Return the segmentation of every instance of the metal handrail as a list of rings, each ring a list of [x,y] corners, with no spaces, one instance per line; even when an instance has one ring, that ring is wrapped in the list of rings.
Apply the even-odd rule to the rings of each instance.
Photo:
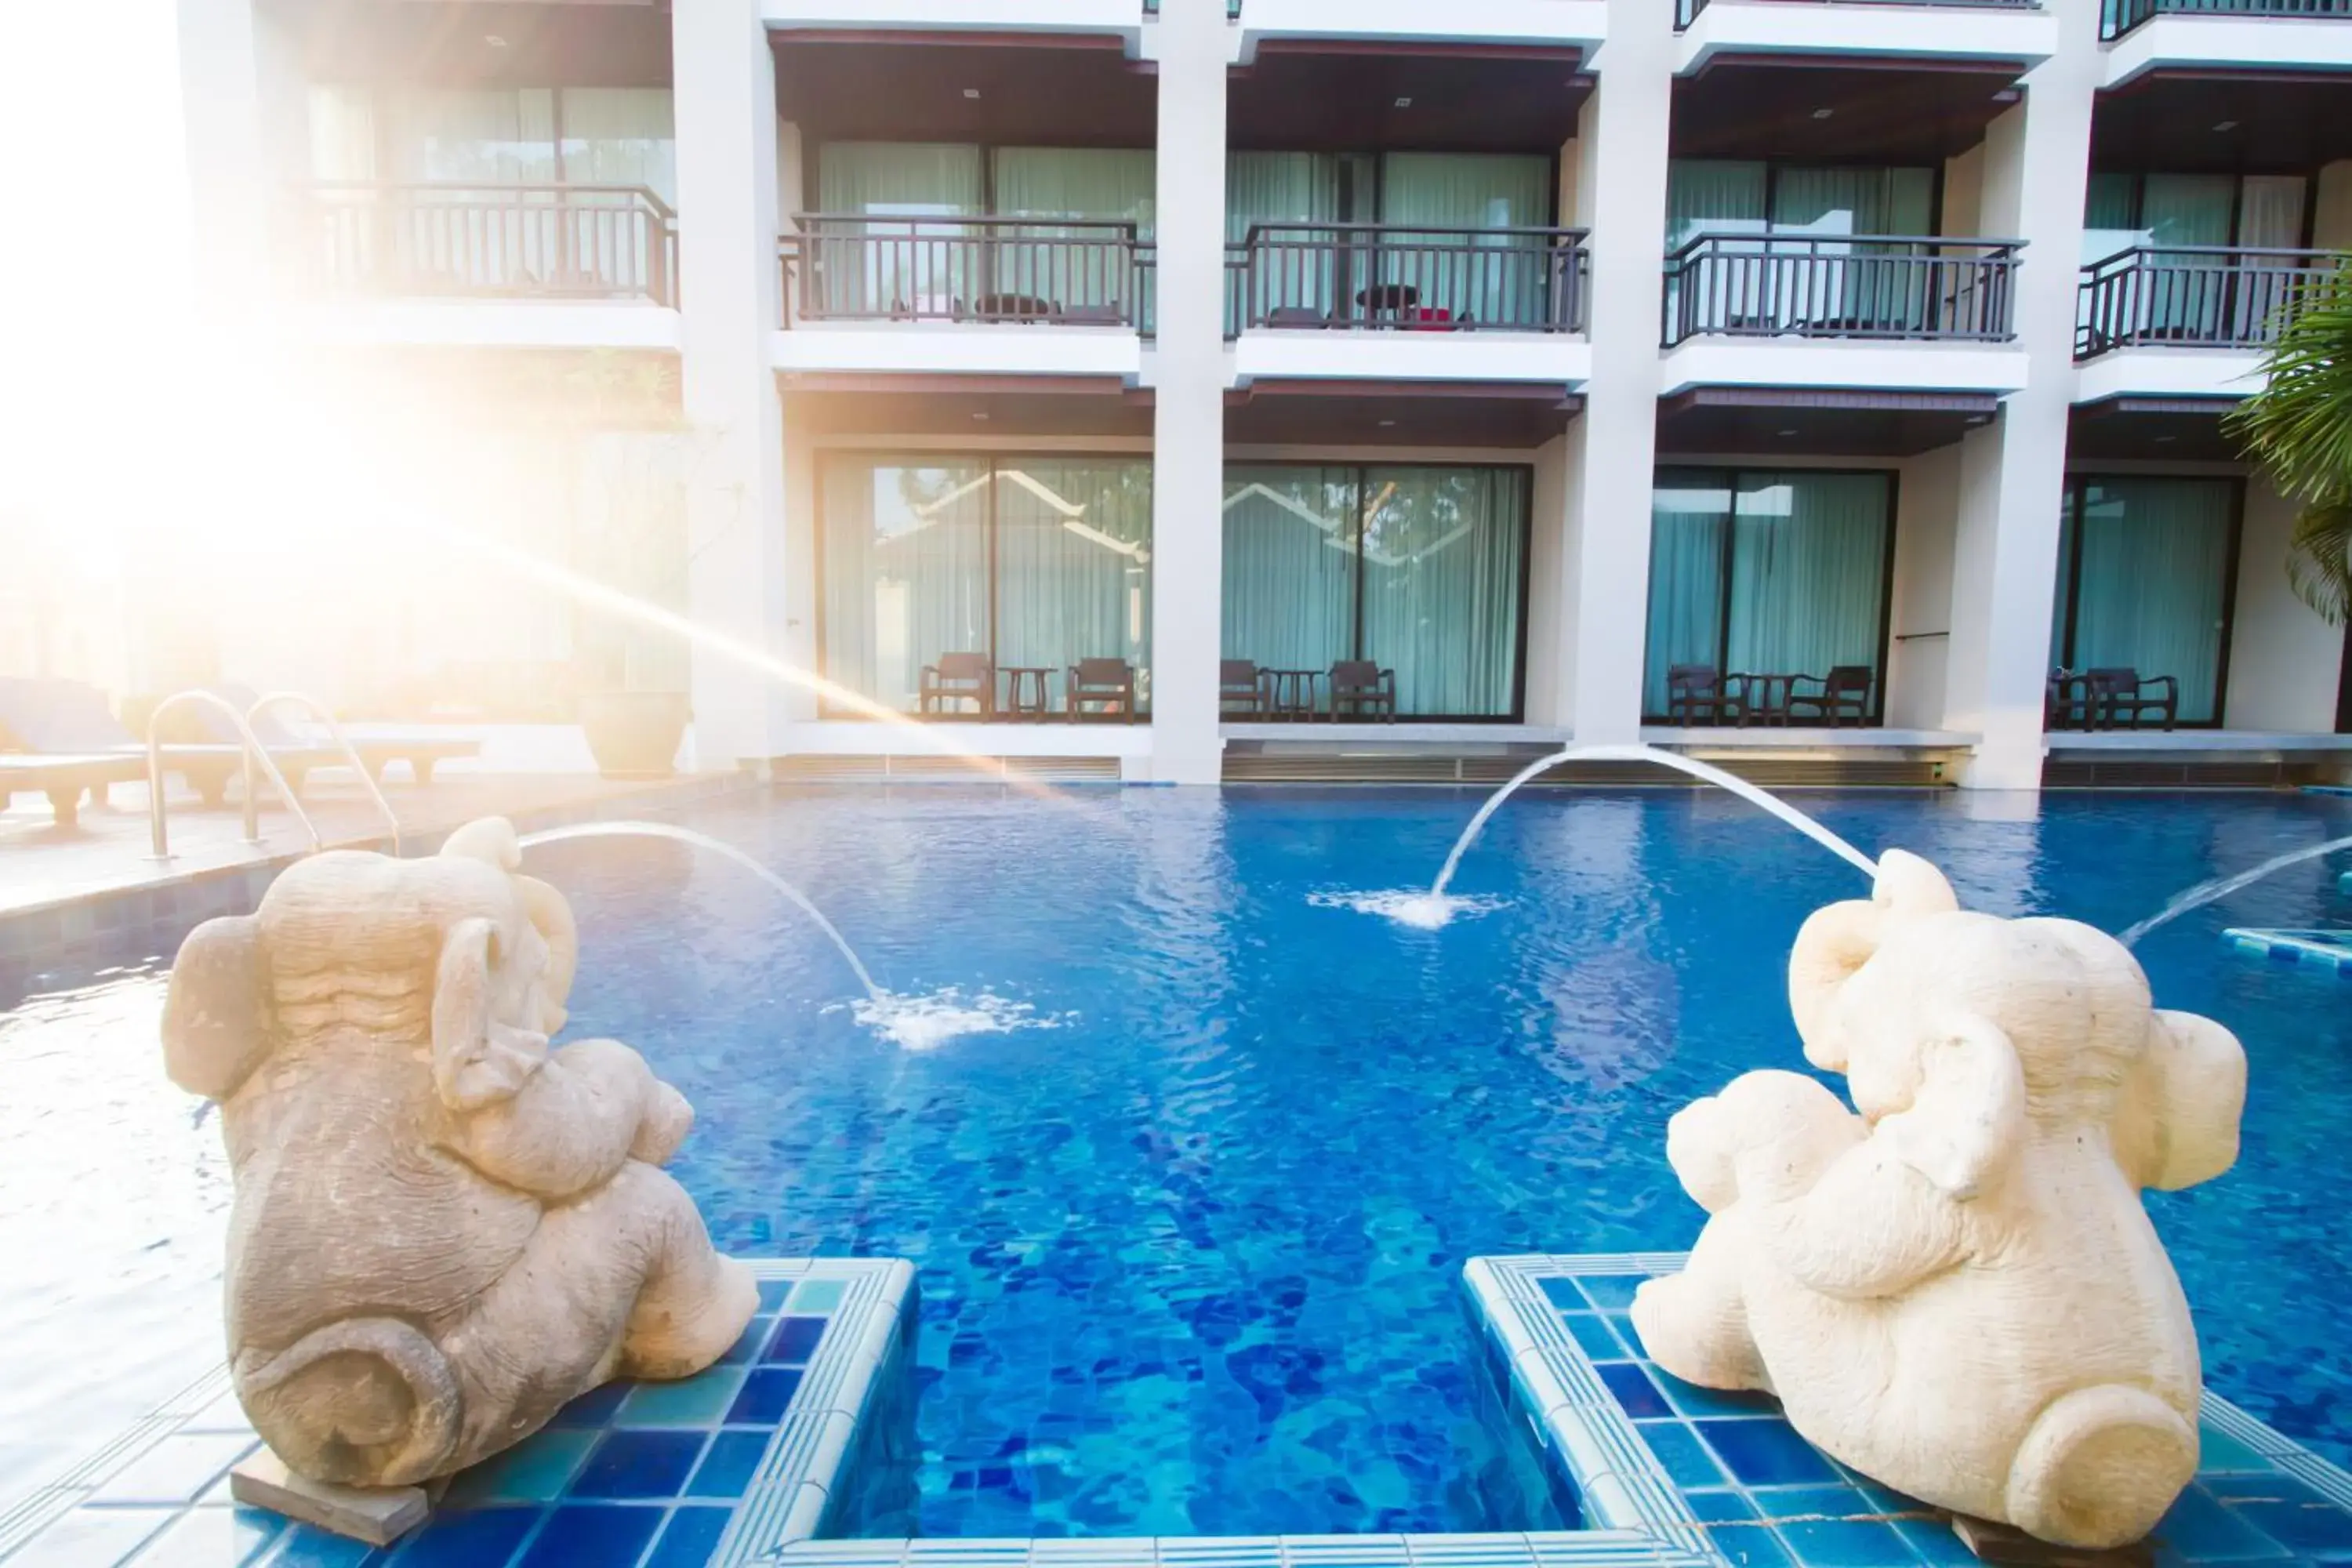
[[[309,836],[313,853],[324,848],[322,837],[242,712],[234,704],[215,692],[194,689],[173,694],[156,705],[149,721],[147,769],[151,801],[151,839],[152,858],[168,861],[167,802],[163,781],[163,755],[161,721],[174,707],[190,701],[212,705],[226,715],[240,737],[243,765],[243,814],[246,843],[257,845],[263,842],[258,827],[258,804],[255,767],[258,763]]]
[[[296,252],[314,285],[331,291],[482,297],[640,298],[672,308],[677,303],[677,214],[650,187],[631,184],[435,182],[314,182],[295,187],[304,227]]]
[[[404,853],[401,826],[391,805],[363,761],[337,721],[323,705],[306,694],[291,690],[278,690],[259,697],[247,710],[248,724],[268,708],[282,703],[298,703],[312,719],[323,726],[334,744],[341,752],[388,824],[394,858],[400,858]]]
[[[778,244],[787,321],[979,321],[1135,327],[1141,313],[1141,256],[1150,244],[1135,220],[995,215],[897,215],[799,213]]]
[[[2101,41],[2114,41],[2160,15],[2286,18],[2352,18],[2352,0],[2105,0],[2101,8]]]
[[[2012,283],[2022,240],[1970,237],[1728,231],[1694,234],[1664,258],[1663,342],[1669,348],[1697,335],[1819,337],[1853,339],[2005,342],[2011,340]]]
[[[1575,331],[1583,330],[1589,231],[1549,226],[1493,226],[1284,220],[1250,223],[1237,248],[1242,267],[1232,310],[1240,328],[1297,326],[1342,330]],[[1228,272],[1236,247],[1228,245]]]
[[[2316,249],[2154,244],[2130,247],[2081,268],[2075,357],[2079,361],[2117,348],[2154,344],[2179,347],[2252,348],[2268,343],[2294,308],[2297,293],[2319,274],[2348,264],[2340,253]]]
[[[2042,0],[1851,0],[1854,4],[1878,5],[1924,5],[1942,9],[2037,10],[2042,8]],[[1675,27],[1677,32],[1686,29],[1707,6],[1708,0],[1677,0]],[[1797,3],[1827,3],[1827,0],[1797,0]]]

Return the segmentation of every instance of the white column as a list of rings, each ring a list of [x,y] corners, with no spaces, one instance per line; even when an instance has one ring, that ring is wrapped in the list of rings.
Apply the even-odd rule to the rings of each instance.
[[[1165,0],[1156,27],[1160,42],[1157,135],[1157,315],[1153,493],[1152,777],[1180,784],[1214,784],[1222,778],[1216,669],[1221,640],[1225,154],[1227,24],[1221,0]]]
[[[679,0],[673,18],[685,417],[692,429],[688,489],[688,614],[700,626],[776,658],[788,659],[784,448],[780,399],[769,359],[770,339],[779,323],[777,127],[774,68],[756,0]],[[698,645],[693,655],[692,691],[697,765],[706,771],[780,754],[783,722],[814,710],[811,698],[739,660]]]
[[[252,0],[177,0],[177,26],[185,152],[189,177],[196,297],[205,310],[238,316],[257,307],[269,292],[269,233],[273,209],[279,199],[279,150],[271,147],[265,127],[265,99],[279,100],[281,92],[265,85],[265,68],[276,74],[289,62],[273,25],[257,14]]]
[[[2043,752],[2042,718],[2066,454],[2067,422],[2076,381],[2072,360],[2092,110],[2102,63],[2095,7],[2060,8],[2060,52],[2024,79],[2025,100],[1991,122],[1985,142],[1980,212],[1985,236],[2026,241],[2017,275],[2016,320],[2019,345],[2031,355],[2027,387],[2007,398],[1997,424],[1969,434],[1963,441],[1944,727],[1981,736],[1960,783],[1971,788],[2037,789]]]
[[[1638,738],[1647,607],[1651,496],[1654,473],[1673,50],[1672,7],[1662,0],[1610,0],[1608,39],[1595,58],[1599,86],[1583,110],[1577,141],[1576,224],[1591,230],[1591,283],[1588,313],[1593,372],[1584,413],[1570,432],[1559,618],[1552,657],[1559,660],[1559,712],[1580,742],[1626,742]]]

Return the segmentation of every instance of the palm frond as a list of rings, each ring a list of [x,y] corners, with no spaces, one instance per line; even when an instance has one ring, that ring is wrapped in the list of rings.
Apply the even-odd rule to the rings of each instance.
[[[2288,579],[2297,594],[2332,626],[2341,624],[2352,604],[2352,485],[2335,495],[2308,504],[2296,519],[2286,564]]]
[[[2352,258],[2341,258],[2335,268],[2315,269],[2284,307],[2278,333],[2266,353],[2267,386],[2226,416],[2225,426],[2267,470],[2281,491],[2323,509],[2352,494]]]

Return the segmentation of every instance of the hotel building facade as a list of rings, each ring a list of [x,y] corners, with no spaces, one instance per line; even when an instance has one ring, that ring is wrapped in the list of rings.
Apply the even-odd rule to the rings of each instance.
[[[2296,599],[2284,570],[2294,508],[2237,456],[2221,418],[2259,384],[2263,349],[2301,279],[2352,247],[2352,0],[180,0],[184,97],[203,289],[292,343],[444,366],[630,365],[675,405],[677,608],[703,627],[834,682],[909,727],[698,645],[679,665],[697,765],[916,772],[940,741],[1019,767],[1188,784],[1272,776],[1474,777],[1549,743],[1652,742],[1759,772],[2029,790],[2047,783],[2266,778],[2329,766],[2346,745],[2344,637]]]

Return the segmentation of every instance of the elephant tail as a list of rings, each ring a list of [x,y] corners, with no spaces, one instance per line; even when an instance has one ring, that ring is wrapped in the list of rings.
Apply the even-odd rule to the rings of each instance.
[[[278,1352],[241,1352],[233,1368],[238,1394],[257,1432],[290,1469],[316,1479],[360,1487],[413,1485],[441,1472],[458,1450],[463,1404],[455,1372],[437,1347],[420,1330],[396,1318],[345,1319],[317,1329]]]
[[[2099,1551],[2137,1542],[2154,1527],[2195,1474],[2200,1451],[2196,1429],[2176,1409],[2144,1388],[2126,1384],[2100,1384],[2067,1392],[2043,1409],[2029,1430],[2011,1464],[2005,1497],[2011,1522],[2041,1540],[2062,1545]]]

